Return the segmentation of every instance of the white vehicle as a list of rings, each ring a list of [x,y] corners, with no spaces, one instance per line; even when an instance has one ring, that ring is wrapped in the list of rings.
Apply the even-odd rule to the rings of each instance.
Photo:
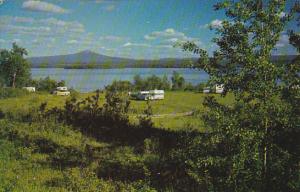
[[[151,90],[149,91],[150,97],[149,99],[152,100],[163,100],[164,98],[164,90]]]
[[[52,93],[55,95],[62,96],[66,96],[70,95],[70,90],[69,92],[67,87],[57,87],[55,91]]]
[[[216,88],[215,92],[216,90],[216,93],[221,94],[224,92],[224,84],[217,84],[215,90]]]
[[[206,87],[203,89],[203,93],[207,94],[210,93],[210,87]]]
[[[66,87],[57,87],[56,90],[59,91],[68,91],[68,88]]]
[[[138,92],[137,96],[136,97],[137,99],[142,100],[163,100],[164,98],[164,90],[152,90],[148,91],[142,91]]]
[[[27,90],[29,92],[35,92],[36,91],[35,87],[23,87],[23,89]]]

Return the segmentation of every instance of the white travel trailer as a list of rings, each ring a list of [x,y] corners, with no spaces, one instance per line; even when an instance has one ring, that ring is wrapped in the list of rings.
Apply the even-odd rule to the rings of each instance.
[[[36,91],[35,87],[23,87],[23,89],[27,90],[29,92],[35,92]]]
[[[221,94],[224,92],[224,84],[217,84],[215,88],[216,90],[215,89],[216,93]]]
[[[207,94],[211,92],[210,87],[206,87],[203,89],[203,93]]]
[[[66,87],[57,87],[56,90],[59,91],[67,91],[69,89]]]
[[[69,92],[67,87],[57,87],[55,91],[52,93],[55,95],[62,96],[66,96],[70,95],[70,92]]]
[[[137,99],[142,100],[163,100],[164,98],[164,90],[152,90],[148,91],[142,91],[138,92],[137,96],[136,97]]]
[[[149,91],[150,95],[150,100],[163,100],[164,98],[164,90],[151,90]]]

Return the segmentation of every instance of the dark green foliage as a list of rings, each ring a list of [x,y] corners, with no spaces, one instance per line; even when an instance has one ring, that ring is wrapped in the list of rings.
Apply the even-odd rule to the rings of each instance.
[[[149,179],[150,173],[144,162],[144,158],[142,156],[134,154],[133,150],[132,149],[128,147],[123,147],[125,148],[120,148],[116,150],[111,154],[105,157],[99,165],[98,170],[98,175],[105,178],[109,179],[113,179],[119,181],[131,181],[142,180],[146,181]]]
[[[208,53],[190,42],[183,45],[183,49],[199,54],[200,58],[197,67],[206,71],[211,77],[211,84],[225,84],[225,94],[229,91],[234,93],[236,100],[234,104],[230,106],[221,104],[211,97],[206,98],[204,104],[209,110],[203,117],[207,126],[212,128],[213,132],[207,139],[208,148],[204,149],[199,148],[197,140],[191,142],[191,148],[183,152],[182,157],[191,156],[186,160],[190,169],[189,173],[199,185],[204,185],[207,190],[216,191],[298,191],[299,175],[300,144],[299,139],[300,131],[299,90],[295,87],[299,86],[299,66],[296,61],[291,63],[274,63],[270,62],[271,53],[287,23],[292,19],[293,11],[285,17],[280,18],[280,13],[286,10],[286,1],[270,0],[266,1],[256,0],[247,0],[245,1],[225,1],[216,5],[216,10],[224,10],[228,18],[222,22],[222,27],[216,29],[218,37],[213,40],[220,48],[214,52],[212,59],[208,57]],[[292,44],[297,44],[297,37],[291,35]]]
[[[138,91],[149,90],[159,89],[166,90],[170,90],[171,85],[166,75],[161,78],[155,75],[153,75],[144,79],[141,78],[140,75],[136,75],[134,78],[134,83],[133,81],[134,86],[134,90]]]
[[[101,133],[103,127],[118,128],[127,127],[129,123],[128,114],[127,114],[130,102],[127,94],[122,92],[106,92],[106,101],[103,106],[99,105],[99,91],[97,91],[95,95],[87,98],[83,100],[79,100],[75,97],[71,97],[70,99],[66,101],[64,109],[53,108],[49,110],[44,112],[44,117],[52,116],[58,121],[67,123],[79,128],[82,132],[94,135]]]
[[[172,84],[172,90],[183,90],[185,87],[185,80],[178,72],[174,71],[173,70],[173,74],[171,78]]]
[[[37,88],[35,89],[39,91],[44,91],[49,92],[53,91],[57,88],[55,87],[65,86],[65,81],[58,81],[51,79],[49,78],[51,77],[45,77],[44,79],[34,80],[30,80],[29,83],[27,83],[28,86],[32,86]]]
[[[15,88],[16,89],[12,88],[0,88],[0,99],[11,98],[15,97],[19,97],[24,96],[29,94],[28,91],[24,90],[25,89]]]
[[[30,79],[30,66],[29,64],[24,57],[27,53],[26,49],[20,47],[15,43],[13,43],[12,48],[11,50],[1,50],[0,53],[0,76],[1,82],[0,84],[8,86],[15,88],[16,87],[21,87],[25,85]]]
[[[110,92],[114,92],[118,91],[121,92],[125,92],[132,91],[134,89],[132,83],[129,81],[112,81],[114,82],[110,85],[105,87],[106,90]]]
[[[151,119],[151,117],[153,114],[152,106],[151,105],[151,101],[149,100],[147,100],[147,107],[144,111],[144,114],[139,116],[138,119],[139,117],[139,126],[143,128],[152,128],[154,125]]]

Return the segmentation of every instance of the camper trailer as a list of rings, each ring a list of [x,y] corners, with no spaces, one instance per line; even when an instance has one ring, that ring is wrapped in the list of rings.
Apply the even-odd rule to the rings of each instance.
[[[164,90],[150,90],[149,92],[150,96],[150,100],[163,100],[164,98]]]
[[[70,95],[70,92],[69,92],[67,87],[57,87],[55,91],[52,93],[55,95],[62,96],[66,96]]]
[[[224,91],[224,84],[217,84],[215,88],[216,89],[215,92],[219,94],[222,94]]]
[[[206,87],[203,89],[203,93],[207,94],[211,92],[211,91],[210,87]]]
[[[163,100],[164,98],[164,90],[152,90],[148,91],[142,91],[138,92],[138,94],[136,96],[137,99],[142,100]]]
[[[35,92],[36,91],[35,87],[23,87],[23,89],[27,90],[29,92]]]

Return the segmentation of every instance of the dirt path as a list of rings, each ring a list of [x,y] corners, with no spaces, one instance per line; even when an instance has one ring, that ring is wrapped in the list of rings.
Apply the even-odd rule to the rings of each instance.
[[[187,112],[177,113],[161,114],[155,114],[150,117],[154,118],[158,118],[171,117],[178,117],[185,116],[189,116],[193,115],[194,111],[189,111]],[[142,116],[146,116],[144,115],[131,115],[135,117]]]

